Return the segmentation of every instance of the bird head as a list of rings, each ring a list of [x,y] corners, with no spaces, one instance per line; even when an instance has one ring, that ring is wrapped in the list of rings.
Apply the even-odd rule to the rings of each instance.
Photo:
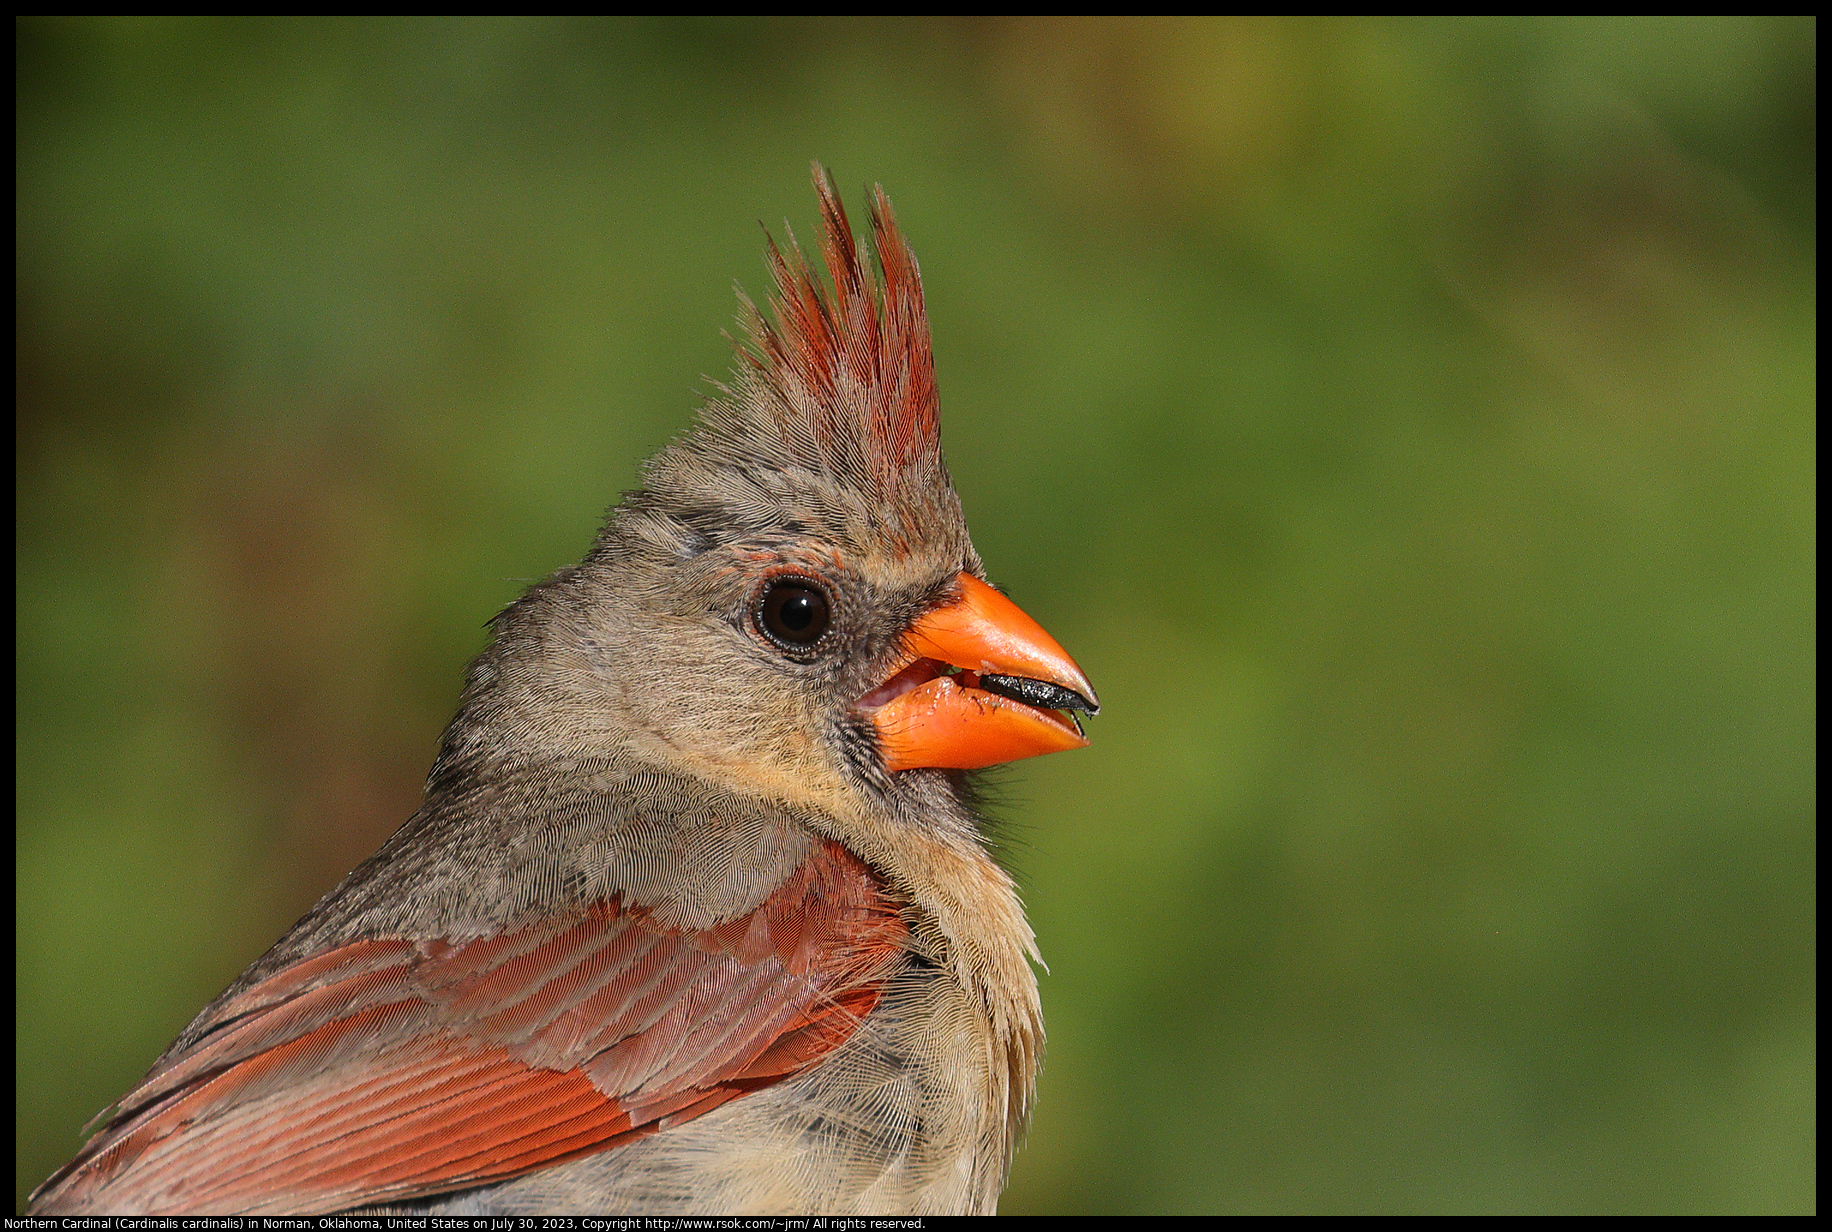
[[[917,265],[880,188],[869,207],[873,257],[856,241],[832,182],[817,164],[826,284],[793,239],[768,248],[774,288],[765,311],[743,298],[738,369],[706,404],[693,428],[647,463],[643,486],[614,509],[587,560],[531,591],[497,621],[497,652],[480,660],[466,694],[475,719],[494,709],[494,743],[581,753],[623,750],[741,788],[830,805],[856,793],[894,794],[931,771],[967,770],[1086,744],[1075,713],[1098,710],[1094,689],[1072,659],[1037,623],[988,583],[943,460],[929,331]]]

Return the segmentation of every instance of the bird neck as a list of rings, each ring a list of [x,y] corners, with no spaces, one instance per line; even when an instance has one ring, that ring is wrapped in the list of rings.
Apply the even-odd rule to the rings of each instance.
[[[1014,1149],[1028,1115],[1043,1043],[1040,997],[1032,963],[1043,963],[1012,877],[989,855],[969,814],[948,792],[946,812],[925,810],[920,822],[891,809],[862,809],[843,818],[836,837],[884,874],[914,909],[913,940],[927,957],[950,970],[984,1014],[991,1029],[995,1053],[994,1088],[989,1094],[1007,1127],[1007,1151]]]

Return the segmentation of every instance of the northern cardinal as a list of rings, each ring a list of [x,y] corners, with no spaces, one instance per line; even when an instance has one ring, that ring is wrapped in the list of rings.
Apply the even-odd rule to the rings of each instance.
[[[827,173],[816,165],[829,291],[796,246],[771,247],[773,321],[744,301],[749,346],[690,432],[654,457],[581,562],[532,587],[494,620],[492,643],[472,665],[416,814],[191,1023],[76,1157],[34,1193],[31,1213],[853,1213],[991,1213],[1028,1115],[1042,1035],[1033,936],[1009,876],[987,855],[963,771],[1086,744],[1074,711],[1095,712],[1096,694],[1074,660],[986,579],[941,455],[930,339],[917,266],[880,188],[871,203],[874,263],[856,243]]]

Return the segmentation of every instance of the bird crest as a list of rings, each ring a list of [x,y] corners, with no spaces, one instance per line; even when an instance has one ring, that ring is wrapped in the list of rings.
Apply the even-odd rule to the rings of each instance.
[[[742,390],[765,410],[773,433],[798,461],[870,495],[892,499],[912,480],[929,485],[942,476],[937,397],[930,334],[917,263],[881,186],[874,187],[869,206],[872,256],[858,243],[828,172],[815,162],[812,173],[821,208],[820,253],[832,286],[828,287],[789,232],[783,247],[770,240],[768,260],[774,284],[767,317],[744,295],[740,321],[751,345],[740,346]]]

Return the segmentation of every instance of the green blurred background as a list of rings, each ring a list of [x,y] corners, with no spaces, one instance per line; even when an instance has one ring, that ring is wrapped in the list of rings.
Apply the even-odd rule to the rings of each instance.
[[[410,812],[483,623],[527,582],[581,556],[603,511],[728,366],[733,281],[762,290],[760,221],[812,231],[808,160],[826,160],[856,211],[866,182],[884,182],[924,263],[951,464],[991,573],[1076,654],[1106,701],[1089,751],[1016,765],[998,779],[1008,846],[1045,953],[1049,1051],[1034,1125],[1002,1207],[1007,1212],[1809,1212],[1816,1206],[1814,521],[1816,24],[1810,19],[1111,21],[27,20],[18,38],[17,1188],[22,1199],[202,1005]]]

